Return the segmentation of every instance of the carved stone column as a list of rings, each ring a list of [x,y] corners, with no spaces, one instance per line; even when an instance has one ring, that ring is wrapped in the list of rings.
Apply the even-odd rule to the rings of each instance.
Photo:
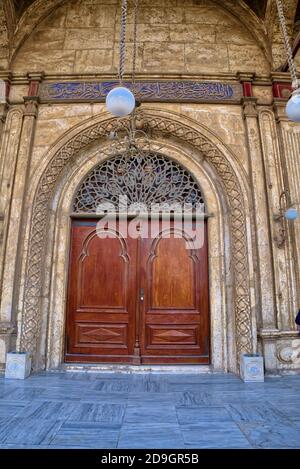
[[[0,148],[1,146],[1,145],[3,134],[4,127],[7,113],[8,107],[7,103],[1,103],[0,101]]]
[[[270,234],[269,217],[269,212],[267,198],[267,191],[264,165],[257,111],[255,98],[249,97],[243,99],[244,116],[249,150],[249,172],[252,185],[253,205],[256,235],[257,251],[257,274],[259,290],[258,306],[260,310],[260,316],[258,320],[259,329],[268,330],[277,330],[277,325],[275,305],[274,284],[272,256],[272,243]],[[274,368],[274,360],[267,361],[269,356],[275,356],[270,351],[264,350],[267,369]]]
[[[2,144],[6,116],[8,107],[6,102],[2,104],[0,101],[0,149],[1,151],[1,142]],[[3,241],[3,231],[4,217],[3,208],[0,203],[0,252],[2,247]],[[2,180],[1,175],[3,171],[3,163],[4,165],[2,152],[0,151],[0,187],[2,187],[2,183],[1,185]],[[0,275],[0,287],[1,285],[1,273]],[[0,197],[2,192],[0,188]],[[0,297],[1,299],[1,294]]]
[[[278,98],[274,100],[274,107],[280,140],[280,145],[281,159],[284,177],[284,186],[281,190],[288,190],[291,202],[297,205],[297,207],[300,211],[300,187],[299,183],[300,177],[300,162],[299,158],[300,150],[300,125],[292,122],[288,120],[285,109],[286,105],[286,100]],[[284,329],[295,329],[294,319],[297,311],[300,306],[300,221],[299,219],[294,222],[286,222],[286,235],[285,248],[287,253],[286,266],[289,271],[292,285],[291,302],[291,306],[292,312],[289,318],[287,318],[283,325]]]
[[[27,181],[31,158],[33,141],[35,130],[38,107],[38,98],[33,96],[24,98],[25,108],[21,133],[19,138],[16,164],[14,174],[13,187],[10,206],[3,269],[2,298],[1,303],[0,316],[2,323],[14,323],[16,320],[15,301],[17,293],[16,290],[16,281],[18,270],[18,250],[21,237],[24,217],[23,208]],[[10,164],[7,160],[6,164]]]
[[[7,100],[9,92],[10,83],[11,75],[7,73],[0,72],[0,148],[1,146],[1,141],[2,139],[5,122],[6,116],[8,109],[8,105]]]

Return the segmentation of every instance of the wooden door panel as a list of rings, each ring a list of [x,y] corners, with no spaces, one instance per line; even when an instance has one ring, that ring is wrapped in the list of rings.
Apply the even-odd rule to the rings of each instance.
[[[114,310],[118,309],[126,310],[126,289],[128,281],[128,274],[129,260],[125,251],[122,257],[121,252],[127,248],[121,244],[120,239],[116,238],[107,240],[99,240],[96,232],[92,232],[84,242],[82,252],[79,258],[78,265],[78,298],[77,302],[78,308],[82,311],[86,309],[94,309],[105,310],[110,309]],[[110,284],[112,288],[99,288],[99,286]]]
[[[194,346],[199,347],[199,325],[185,325],[181,326],[173,325],[148,325],[146,331],[147,336],[147,341],[150,349],[152,345],[156,347],[158,345],[166,347],[167,346],[170,350],[178,347],[179,345],[183,347],[188,346],[186,347]]]
[[[66,361],[76,362],[80,361],[91,362],[99,362],[112,361],[129,363],[133,361],[133,354],[135,338],[136,296],[136,275],[137,241],[133,239],[124,239],[117,233],[110,233],[110,238],[102,239],[97,236],[97,219],[87,221],[72,221],[72,237],[70,255],[67,334]]]
[[[194,261],[189,254],[185,247],[185,243],[180,239],[173,238],[169,239],[159,238],[153,247],[153,257],[150,261],[151,265],[149,274],[152,276],[151,293],[151,309],[163,309],[168,310],[191,309],[195,309],[195,276]]]
[[[206,226],[203,246],[198,249],[192,249],[190,240],[185,232],[181,230],[181,237],[173,222],[169,233],[163,230],[159,221],[156,222],[156,231],[152,221],[151,230],[156,233],[156,239],[144,239],[142,244],[141,263],[141,286],[144,292],[144,299],[142,303],[141,336],[141,351],[143,363],[209,363],[209,318],[208,289],[208,274]]]

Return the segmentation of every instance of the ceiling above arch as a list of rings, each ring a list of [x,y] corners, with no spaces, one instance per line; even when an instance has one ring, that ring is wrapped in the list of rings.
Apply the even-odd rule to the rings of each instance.
[[[26,9],[27,8],[33,3],[34,3],[35,0],[13,0],[13,2],[17,18],[18,17],[20,17]]]
[[[255,13],[259,18],[265,18],[266,11],[267,7],[268,0],[244,0],[244,1]]]
[[[255,13],[259,17],[264,18],[268,1],[269,0],[244,0],[244,1]],[[31,4],[35,2],[35,0],[13,0],[14,8],[15,6],[16,16],[20,17],[24,12]]]
[[[272,63],[272,48],[274,53],[273,37],[276,36],[276,18],[276,7],[275,0],[212,0],[213,2],[226,9],[242,23],[245,29],[250,32],[264,52],[265,56],[270,64]],[[19,48],[40,22],[58,8],[61,4],[71,0],[3,0],[4,8],[6,11],[6,19],[7,29],[11,31],[8,38],[7,50],[9,50],[10,60],[14,57]],[[294,19],[298,0],[286,0],[288,7],[286,11],[287,16],[294,16],[287,19],[292,31],[293,31]],[[280,34],[277,34],[276,43],[280,42]],[[129,4],[133,0],[128,0]]]

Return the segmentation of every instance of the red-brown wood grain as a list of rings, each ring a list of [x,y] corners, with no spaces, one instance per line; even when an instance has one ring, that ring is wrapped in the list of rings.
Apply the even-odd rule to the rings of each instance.
[[[72,221],[67,310],[65,361],[69,362],[150,364],[155,363],[209,363],[209,311],[208,286],[207,235],[202,249],[186,249],[186,239],[176,233],[172,222],[169,239],[161,235],[161,221],[152,222],[151,226],[153,238],[141,239],[124,238],[116,231],[110,238],[100,239],[96,231],[97,220],[90,219]]]

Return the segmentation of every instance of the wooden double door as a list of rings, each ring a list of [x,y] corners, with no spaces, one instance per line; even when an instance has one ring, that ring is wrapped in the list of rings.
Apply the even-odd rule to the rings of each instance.
[[[206,224],[204,226],[204,241],[202,247],[196,249],[192,248],[184,232],[176,229],[173,220],[167,234],[161,227],[161,220],[149,222],[145,220],[141,235],[136,237],[124,237],[122,233],[125,222],[119,222],[123,227],[109,231],[109,236],[105,237],[97,228],[97,220],[72,220],[68,295],[65,358],[65,362],[153,364],[174,364],[209,363],[209,315],[207,247]],[[146,222],[146,229],[151,236],[144,236]]]

